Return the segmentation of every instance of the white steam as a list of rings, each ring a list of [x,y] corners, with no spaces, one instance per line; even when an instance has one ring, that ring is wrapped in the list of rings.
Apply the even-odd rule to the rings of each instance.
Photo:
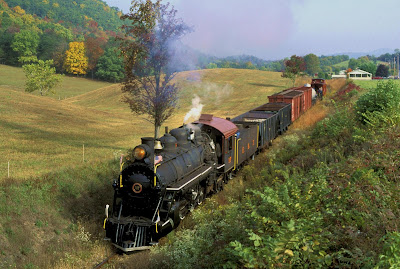
[[[208,104],[220,105],[223,102],[227,100],[229,96],[233,91],[233,89],[231,85],[227,84],[223,85],[219,85],[215,83],[209,82],[201,82],[203,83],[199,83],[195,84],[195,88],[196,88],[203,93],[201,94],[204,95],[206,100],[204,101]]]
[[[187,123],[189,119],[197,120],[199,119],[203,108],[203,104],[200,103],[201,101],[199,97],[200,96],[194,95],[194,97],[192,100],[192,107],[190,111],[186,114],[184,119],[184,123]]]

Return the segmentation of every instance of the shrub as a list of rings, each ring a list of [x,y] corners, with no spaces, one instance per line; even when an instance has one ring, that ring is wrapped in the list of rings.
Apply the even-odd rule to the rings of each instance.
[[[377,265],[377,268],[399,268],[400,266],[400,233],[396,232],[391,232],[393,233],[389,233],[383,237],[380,241],[383,242],[383,252],[384,253],[379,256],[380,261]]]
[[[387,122],[389,123],[396,119],[400,117],[399,113],[400,103],[400,89],[398,85],[392,80],[388,80],[387,82],[379,81],[376,88],[371,90],[365,94],[360,97],[356,103],[356,112],[359,120],[363,123],[376,123],[377,121],[382,122]]]

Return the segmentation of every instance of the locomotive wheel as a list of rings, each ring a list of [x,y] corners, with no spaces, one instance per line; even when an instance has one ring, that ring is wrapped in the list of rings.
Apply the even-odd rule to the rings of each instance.
[[[219,178],[218,179],[215,184],[215,192],[218,192],[223,190],[224,182],[223,183],[223,178],[221,177]]]
[[[179,210],[179,219],[182,220],[185,218],[188,212],[187,208],[185,207],[187,206],[182,206]]]
[[[199,193],[196,199],[196,206],[202,204],[202,203],[204,200],[205,199],[205,195],[204,188],[203,189],[200,185],[199,187]]]

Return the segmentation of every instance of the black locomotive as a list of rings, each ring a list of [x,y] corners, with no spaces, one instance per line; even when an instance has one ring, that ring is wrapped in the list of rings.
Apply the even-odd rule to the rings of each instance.
[[[311,87],[306,86],[284,91],[283,102],[267,103],[232,119],[225,119],[206,114],[201,115],[199,120],[172,130],[157,140],[150,138],[142,138],[142,144],[133,149],[134,160],[126,165],[121,164],[121,172],[119,178],[114,181],[113,186],[115,191],[113,204],[110,217],[108,213],[108,204],[106,208],[106,217],[104,224],[107,239],[111,240],[113,245],[126,252],[145,249],[152,245],[157,243],[158,239],[177,227],[182,219],[194,208],[202,202],[207,195],[217,192],[223,188],[223,184],[248,160],[253,158],[261,150],[269,146],[274,138],[286,131],[292,122],[293,116],[293,106],[302,113],[306,110],[300,110],[307,103],[311,103],[311,94],[305,94],[300,98],[297,91],[312,91]],[[287,94],[294,97],[285,97],[288,91],[296,91],[295,95]],[[269,99],[275,101],[276,97]]]

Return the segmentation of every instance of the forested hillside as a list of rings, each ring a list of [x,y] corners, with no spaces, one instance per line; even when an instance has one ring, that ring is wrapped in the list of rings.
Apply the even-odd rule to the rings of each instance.
[[[24,10],[29,14],[34,14],[39,17],[53,22],[60,23],[71,28],[80,27],[84,28],[88,21],[93,21],[97,22],[99,26],[105,30],[116,31],[121,24],[119,18],[123,13],[115,7],[109,7],[104,1],[98,0],[77,0],[73,1],[53,0],[1,0],[7,3],[10,8],[15,8],[18,6]]]
[[[96,0],[64,1],[45,1],[31,0],[27,1],[13,0],[0,0],[0,63],[15,66],[19,66],[35,59],[44,60],[53,60],[58,73],[68,73],[76,75],[88,75],[114,82],[122,79],[123,75],[122,61],[118,58],[118,44],[114,41],[122,24],[119,18],[121,14],[118,10],[111,8],[101,1]],[[77,63],[81,68],[77,69],[70,63]],[[76,51],[84,52],[80,55]]]

